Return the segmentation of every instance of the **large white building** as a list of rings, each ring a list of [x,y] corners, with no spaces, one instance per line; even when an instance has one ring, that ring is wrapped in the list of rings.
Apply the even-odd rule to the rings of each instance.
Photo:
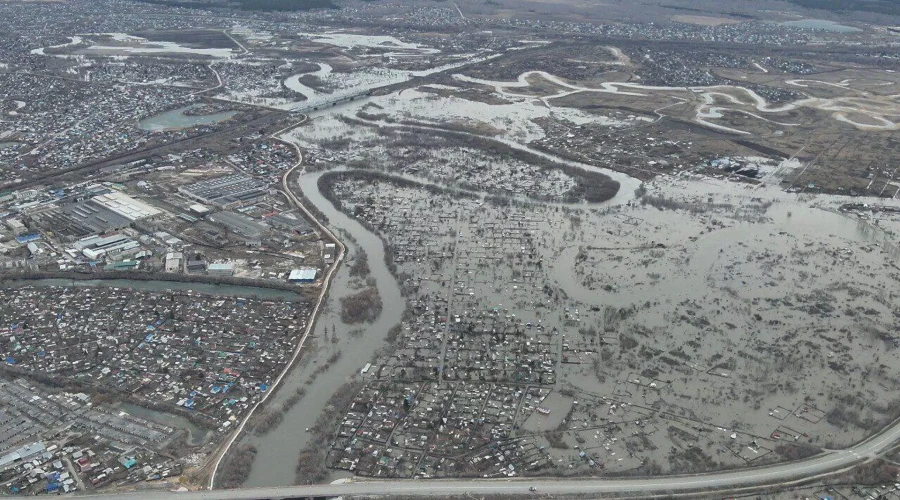
[[[131,221],[133,221],[155,216],[161,213],[161,211],[145,203],[120,192],[113,192],[97,196],[91,199],[92,202],[105,208]]]
[[[179,272],[182,270],[183,254],[180,252],[170,252],[166,254],[165,265],[165,271],[170,273],[175,272]]]

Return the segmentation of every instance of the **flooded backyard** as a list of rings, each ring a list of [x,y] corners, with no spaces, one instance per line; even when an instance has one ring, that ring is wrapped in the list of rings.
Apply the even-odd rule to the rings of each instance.
[[[607,471],[629,473],[657,464],[666,472],[684,472],[682,456],[665,456],[680,439],[690,439],[721,468],[781,461],[778,449],[784,435],[814,446],[843,447],[891,417],[892,397],[868,394],[865,399],[845,385],[846,376],[861,373],[872,349],[887,353],[891,321],[890,298],[900,296],[891,269],[900,255],[890,236],[900,222],[890,214],[873,218],[839,211],[851,198],[787,193],[775,186],[793,169],[764,159],[765,186],[692,174],[660,175],[648,180],[573,160],[535,146],[546,137],[546,120],[605,127],[640,126],[648,120],[615,121],[533,108],[528,100],[511,104],[464,103],[457,128],[449,132],[434,124],[455,99],[405,91],[314,113],[310,123],[284,136],[310,151],[307,164],[325,164],[323,171],[301,175],[298,192],[323,213],[353,254],[364,248],[386,308],[375,324],[355,339],[337,315],[337,301],[355,290],[345,265],[337,274],[326,311],[316,326],[317,350],[296,369],[275,401],[284,400],[338,350],[342,356],[314,379],[305,396],[270,434],[244,437],[260,450],[246,485],[290,484],[310,427],[336,386],[357,378],[367,362],[366,385],[343,423],[335,423],[336,438],[327,452],[331,479],[353,473],[364,476],[445,477],[476,469],[482,477],[514,476],[564,467],[584,474],[601,462]],[[601,174],[616,182],[619,189],[603,202],[558,202],[565,192],[576,187],[577,172]],[[836,397],[879,408],[865,423],[832,408]],[[509,462],[480,462],[479,443],[509,443]],[[399,322],[406,302],[414,312],[389,352],[382,351],[386,330]],[[483,149],[504,148],[524,164],[502,158],[482,162]],[[449,443],[459,452],[451,461],[431,453],[433,443]],[[432,133],[433,154],[414,153],[410,145]],[[375,168],[346,167],[361,152]],[[385,265],[381,237],[388,242],[394,277]],[[851,334],[861,314],[867,318],[866,334]],[[346,141],[366,146],[344,150],[329,141]],[[416,427],[440,414],[443,426]],[[895,374],[885,371],[880,384],[895,384]],[[554,164],[569,167],[564,174],[547,174]],[[796,339],[819,339],[795,350]],[[550,195],[550,201],[535,202],[536,192]],[[789,384],[770,375],[788,372]],[[377,422],[395,422],[384,433]],[[652,87],[629,85],[629,89],[648,91]]]

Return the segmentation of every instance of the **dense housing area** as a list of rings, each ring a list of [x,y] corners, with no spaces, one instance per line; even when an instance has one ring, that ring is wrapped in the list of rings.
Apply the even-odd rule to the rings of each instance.
[[[819,462],[854,455],[864,440],[896,425],[900,366],[896,361],[900,194],[896,163],[900,61],[894,51],[899,21],[885,2],[854,2],[809,11],[808,2],[675,0],[661,4],[518,1],[308,2],[221,0],[73,0],[0,3],[0,244],[0,491],[12,495],[306,485],[345,479],[370,480],[637,477],[735,470],[770,464],[798,468],[788,482],[818,478],[793,495],[897,497],[898,465],[888,439],[837,475]]]

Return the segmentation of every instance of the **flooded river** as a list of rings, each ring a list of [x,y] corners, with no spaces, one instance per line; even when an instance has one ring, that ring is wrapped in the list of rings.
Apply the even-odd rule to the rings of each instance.
[[[575,269],[579,246],[574,244],[565,248],[551,264],[551,278],[572,298],[590,305],[626,308],[636,303],[661,297],[677,296],[680,290],[699,290],[709,286],[705,283],[712,269],[726,266],[734,260],[735,246],[753,249],[758,252],[791,253],[797,239],[807,242],[835,240],[858,243],[887,243],[889,239],[884,231],[866,222],[835,212],[814,207],[791,194],[767,190],[766,196],[777,196],[777,201],[767,210],[765,222],[736,224],[731,227],[707,232],[692,242],[671,250],[686,252],[682,270],[673,264],[664,281],[640,280],[630,267],[622,278],[629,274],[632,278],[617,280],[615,293],[598,292],[598,286],[585,286]],[[671,211],[642,211],[640,217],[647,222],[664,228],[687,228],[696,217],[687,213]],[[615,237],[599,232],[586,239],[595,247],[614,247],[623,245],[621,237]],[[733,191],[735,195],[747,188],[731,183],[719,181],[705,185],[719,192]],[[658,230],[654,236],[663,240],[673,236]],[[744,282],[761,287],[755,277],[746,277]]]
[[[385,338],[389,329],[400,322],[405,306],[398,284],[385,265],[385,253],[382,241],[355,220],[338,211],[318,190],[317,182],[322,172],[300,176],[300,189],[304,197],[328,218],[330,227],[348,248],[348,257],[354,256],[358,248],[344,236],[349,235],[367,252],[371,275],[376,281],[383,303],[382,313],[374,323],[362,325],[364,333],[356,338],[348,333],[352,328],[342,323],[339,317],[339,302],[341,298],[356,291],[349,286],[348,266],[343,264],[334,277],[325,308],[316,325],[314,333],[316,350],[308,352],[299,365],[284,381],[279,391],[268,404],[273,408],[280,408],[283,401],[306,383],[312,372],[339,350],[342,356],[326,371],[318,375],[312,384],[306,386],[306,396],[288,412],[279,426],[261,437],[246,436],[242,439],[256,444],[258,451],[250,475],[244,486],[252,487],[293,485],[299,452],[307,444],[306,428],[311,426],[322,412],[334,391],[359,373],[364,364],[373,360],[375,351],[385,346]],[[337,344],[331,341],[332,332],[338,339]]]
[[[183,129],[203,125],[212,125],[217,124],[233,117],[238,111],[224,111],[216,113],[199,115],[187,115],[185,113],[202,105],[198,104],[194,104],[185,107],[172,110],[145,118],[139,121],[138,125],[140,129],[153,132],[157,132]]]
[[[311,75],[321,80],[326,78],[332,73],[332,67],[326,63],[317,63],[319,66],[319,70],[313,72],[299,73],[288,78],[284,81],[284,85],[289,89],[302,95],[307,99],[310,99],[321,94],[319,91],[315,90],[300,82],[300,78],[306,75]]]

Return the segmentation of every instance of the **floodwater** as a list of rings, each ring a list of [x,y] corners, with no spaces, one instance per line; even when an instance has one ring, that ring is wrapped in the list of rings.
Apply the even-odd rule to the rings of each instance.
[[[200,294],[209,294],[266,299],[278,299],[293,300],[299,298],[297,294],[290,291],[248,286],[224,285],[218,285],[201,283],[166,281],[148,281],[121,279],[99,280],[76,280],[53,278],[46,279],[20,280],[4,282],[4,286],[9,287],[36,286],[75,287],[103,287],[126,288],[149,291],[190,291]]]
[[[231,118],[238,113],[235,111],[224,111],[216,113],[203,115],[187,115],[184,113],[200,106],[199,104],[193,104],[185,107],[165,112],[140,120],[138,124],[140,129],[155,132],[178,130],[203,125],[212,125],[220,123]]]
[[[873,107],[844,97],[832,98],[807,97],[791,102],[774,105],[751,89],[739,86],[716,86],[683,88],[645,85],[629,82],[601,82],[599,86],[585,87],[575,85],[547,72],[531,70],[521,73],[516,81],[498,81],[479,79],[457,74],[453,76],[458,81],[494,87],[495,93],[512,100],[540,100],[549,108],[552,100],[580,93],[614,94],[623,96],[644,97],[643,91],[683,92],[689,89],[694,95],[704,98],[696,107],[695,122],[707,127],[736,134],[749,135],[750,132],[729,127],[708,121],[723,117],[723,112],[737,112],[782,126],[796,126],[766,119],[758,115],[732,105],[747,106],[764,113],[781,113],[804,107],[810,107],[831,113],[834,119],[854,126],[862,130],[897,130],[900,126],[886,117],[895,115],[893,102],[886,101]],[[530,87],[529,78],[540,77],[563,89],[555,94],[538,97],[514,92],[510,90]],[[812,84],[836,87],[847,90],[844,85],[816,80],[798,79],[784,80],[789,85],[805,88]],[[875,122],[856,122],[848,117],[848,113],[860,113]],[[714,105],[724,98],[727,105]],[[741,97],[728,92],[740,91]],[[750,101],[743,100],[744,96],[749,97]]]
[[[534,148],[506,138],[488,137],[456,130],[455,134],[470,136],[499,142],[511,148],[532,154],[559,164],[564,164],[588,172],[600,173],[620,183],[620,187],[615,196],[609,200],[593,205],[596,207],[622,205],[634,199],[636,189],[640,187],[641,181],[634,177],[614,170],[574,161]],[[424,125],[399,125],[380,121],[375,123],[382,127],[404,128],[441,131],[440,129]]]
[[[783,26],[799,28],[844,33],[849,33],[863,31],[854,27],[838,24],[832,21],[813,19],[800,19],[802,20],[790,21],[779,23]]]
[[[100,34],[106,35],[116,42],[131,44],[132,45],[91,45],[88,50],[114,54],[150,54],[179,53],[225,59],[231,59],[235,54],[233,48],[203,48],[187,47],[175,42],[163,41],[150,41],[144,38],[121,33]]]
[[[438,54],[440,50],[413,43],[404,42],[392,36],[365,35],[361,34],[333,32],[324,34],[318,33],[300,33],[301,36],[308,37],[314,42],[349,49],[361,47],[374,48],[384,48],[395,49],[396,51],[383,54],[386,57],[397,57],[407,55],[411,53],[432,54]],[[374,57],[381,57],[382,54],[378,54]]]
[[[561,252],[553,264],[551,276],[565,291],[569,297],[589,305],[627,307],[646,299],[667,294],[676,295],[679,290],[699,290],[707,287],[705,281],[712,265],[730,254],[724,253],[736,242],[766,242],[772,251],[787,252],[788,248],[785,239],[776,236],[780,233],[815,241],[826,235],[849,241],[865,242],[876,241],[878,235],[870,226],[841,214],[814,208],[797,201],[790,201],[786,198],[772,206],[767,214],[770,219],[768,223],[741,225],[708,233],[696,241],[688,268],[685,272],[670,275],[667,280],[640,286],[623,282],[616,284],[622,288],[613,294],[598,294],[596,287],[586,286],[580,282],[574,267],[578,246],[572,246]],[[679,220],[686,226],[692,216],[668,212],[650,212],[643,214],[647,222],[665,227],[679,227]],[[724,185],[719,188],[725,190],[732,186]]]
[[[336,88],[327,93],[318,92],[302,84],[297,80],[304,74],[294,75],[283,82],[286,87],[306,96],[307,100],[287,103],[279,108],[306,112],[311,115],[329,113],[333,112],[339,101],[348,100],[352,97],[361,99],[353,102],[367,101],[368,97],[363,95],[373,90],[387,86],[408,81],[417,77],[423,77],[496,58],[501,54],[474,54],[467,58],[425,70],[415,71],[386,68],[372,68],[367,70],[340,74],[340,79],[330,72],[330,67],[320,63],[320,70],[311,73],[326,80]]]
[[[189,420],[181,416],[150,409],[130,403],[122,402],[116,406],[121,410],[133,416],[144,419],[149,420],[168,426],[189,431],[188,444],[192,446],[199,446],[205,443],[210,431],[195,424]]]
[[[355,338],[348,333],[354,328],[343,324],[339,317],[339,299],[355,291],[349,285],[348,265],[341,266],[333,280],[325,308],[315,327],[314,336],[318,349],[308,354],[285,380],[279,391],[268,404],[270,408],[280,408],[284,400],[305,384],[311,373],[329,357],[340,350],[341,356],[327,371],[318,375],[312,384],[307,386],[304,398],[289,411],[280,425],[263,436],[245,436],[243,440],[254,443],[258,450],[250,475],[244,486],[252,487],[293,485],[295,478],[295,471],[300,450],[307,444],[306,428],[312,426],[337,388],[359,374],[360,369],[373,359],[375,351],[385,346],[385,338],[389,329],[400,322],[405,306],[399,285],[385,264],[385,253],[382,241],[358,222],[337,210],[318,190],[317,182],[323,172],[301,175],[300,188],[306,200],[328,217],[330,227],[347,246],[349,256],[355,255],[357,246],[348,241],[350,236],[367,252],[371,275],[375,279],[383,304],[382,313],[374,323],[361,325],[365,333]],[[338,343],[331,343],[331,331],[339,338]]]
[[[62,44],[54,45],[44,48],[39,48],[31,50],[31,55],[45,55],[45,49],[48,48],[53,49],[76,45],[82,43],[83,41],[82,37],[74,36],[70,37],[70,41]]]
[[[315,96],[321,93],[303,84],[299,81],[300,77],[310,74],[320,79],[325,79],[332,73],[332,67],[325,63],[319,62],[319,70],[313,72],[299,73],[287,78],[284,83],[287,88],[302,95],[307,99],[311,99]]]

